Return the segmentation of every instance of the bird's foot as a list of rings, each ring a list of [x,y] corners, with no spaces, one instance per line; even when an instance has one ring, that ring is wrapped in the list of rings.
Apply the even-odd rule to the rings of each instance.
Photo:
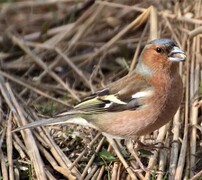
[[[139,140],[135,141],[137,142],[137,145],[138,149],[143,149],[152,150],[150,151],[160,149],[166,148],[167,149],[169,148],[167,147],[161,142],[157,142],[152,144],[150,143],[151,144],[146,144],[142,142]]]

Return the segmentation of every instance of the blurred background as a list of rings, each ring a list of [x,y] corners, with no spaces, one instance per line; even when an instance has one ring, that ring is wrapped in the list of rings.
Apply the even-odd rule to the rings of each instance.
[[[180,0],[158,0],[154,1],[148,0],[104,0],[37,0],[29,1],[1,0],[0,7],[0,88],[1,92],[0,99],[0,159],[1,163],[0,174],[0,179],[115,179],[202,179],[202,142],[201,90],[202,31],[202,1]],[[124,163],[116,154],[107,140],[93,129],[74,125],[38,128],[27,133],[22,131],[11,133],[12,129],[27,123],[70,109],[86,96],[127,74],[133,70],[137,63],[139,54],[146,43],[157,38],[173,38],[186,53],[188,59],[180,67],[179,71],[183,79],[184,87],[184,96],[182,104],[172,122],[151,134],[140,138],[139,141],[145,144],[139,147],[139,155],[144,165],[149,168],[150,172],[136,171],[129,171]],[[127,151],[122,153],[128,168],[139,169],[133,157],[132,158]],[[148,148],[151,144],[156,146]]]

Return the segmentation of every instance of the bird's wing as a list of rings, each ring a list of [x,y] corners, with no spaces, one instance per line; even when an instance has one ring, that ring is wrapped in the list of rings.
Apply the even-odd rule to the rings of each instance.
[[[152,87],[146,80],[139,77],[135,75],[136,76],[126,76],[120,80],[113,83],[106,88],[102,90],[97,92],[80,103],[76,106],[75,106],[73,110],[59,114],[53,118],[45,119],[38,121],[33,122],[29,124],[22,126],[13,131],[17,131],[28,128],[33,128],[39,126],[49,125],[63,123],[68,123],[87,124],[85,119],[78,119],[79,115],[81,116],[86,115],[105,112],[112,112],[128,110],[134,110],[142,107],[145,103],[145,99],[152,95],[153,91]],[[73,118],[77,116],[77,120],[73,119],[71,122],[71,118]]]
[[[77,105],[76,105],[74,109],[77,110],[81,111],[85,114],[94,113],[99,113],[108,111],[109,112],[119,111],[130,110],[134,110],[138,108],[141,108],[144,104],[144,99],[147,98],[153,94],[153,89],[152,87],[145,79],[141,78],[137,75],[133,76],[126,76],[118,81],[114,83],[113,83],[106,88],[100,91],[98,91],[94,94],[83,101]]]

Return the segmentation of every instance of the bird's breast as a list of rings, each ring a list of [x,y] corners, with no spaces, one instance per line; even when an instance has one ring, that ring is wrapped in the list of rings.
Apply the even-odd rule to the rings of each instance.
[[[182,81],[179,75],[173,78],[165,77],[160,77],[165,79],[159,79],[155,85],[155,92],[151,97],[146,100],[147,105],[142,108],[134,110],[128,110],[117,112],[109,112],[95,115],[95,120],[90,121],[103,132],[105,132],[114,136],[122,137],[127,138],[132,138],[138,136],[144,135],[150,133],[164,125],[172,119],[178,108],[181,102],[182,96]]]

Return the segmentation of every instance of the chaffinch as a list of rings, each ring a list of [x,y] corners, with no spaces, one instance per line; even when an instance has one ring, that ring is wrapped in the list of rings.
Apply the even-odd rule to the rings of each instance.
[[[173,117],[181,103],[183,88],[182,80],[178,72],[179,62],[184,61],[186,57],[185,53],[181,50],[175,41],[168,39],[157,39],[147,43],[141,54],[137,65],[134,71],[117,81],[109,85],[104,89],[98,91],[74,107],[71,111],[60,114],[53,118],[40,120],[15,129],[14,131],[40,126],[64,123],[72,123],[89,126],[99,130],[104,134],[117,138],[134,138],[151,132],[159,128],[164,125],[173,118]]]

